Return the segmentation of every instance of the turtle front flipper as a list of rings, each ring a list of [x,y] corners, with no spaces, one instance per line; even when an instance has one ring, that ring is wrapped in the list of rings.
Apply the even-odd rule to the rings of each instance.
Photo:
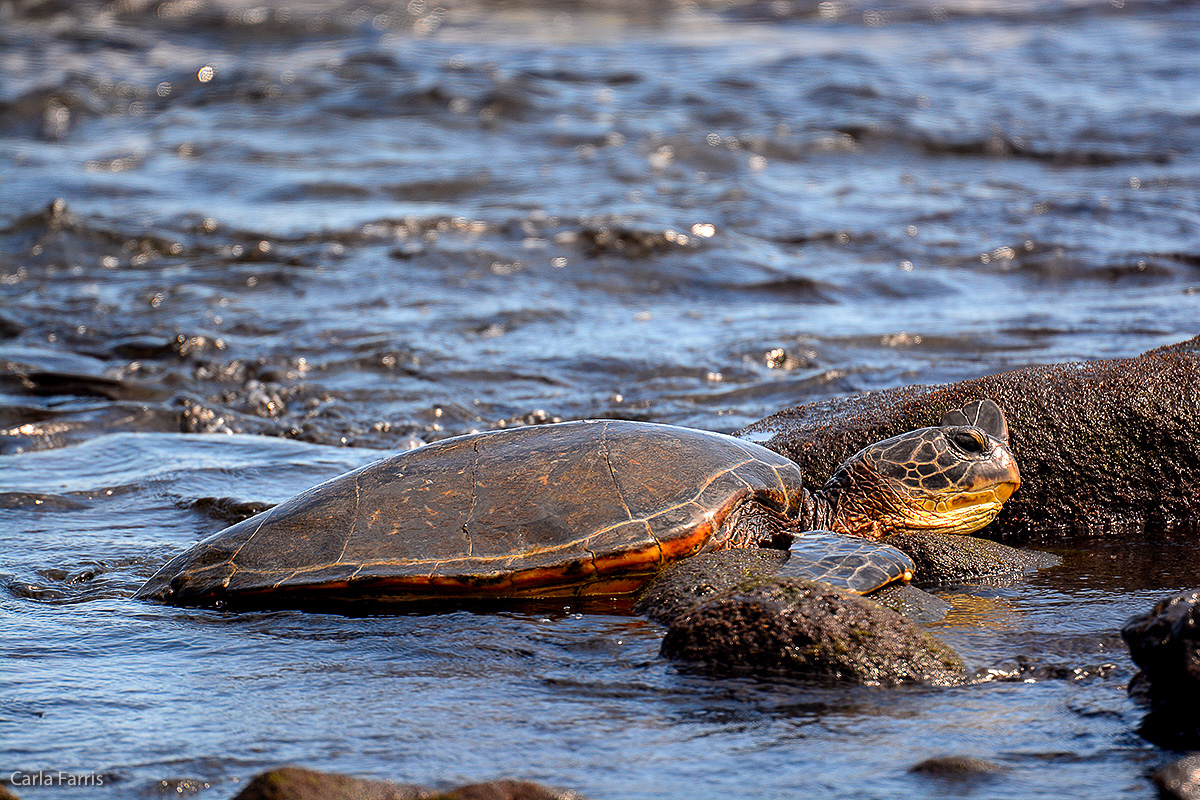
[[[868,594],[892,582],[911,580],[916,566],[909,556],[897,548],[861,537],[825,531],[808,531],[797,537],[789,549],[789,558],[777,574],[778,577],[795,577],[822,582],[855,594]]]

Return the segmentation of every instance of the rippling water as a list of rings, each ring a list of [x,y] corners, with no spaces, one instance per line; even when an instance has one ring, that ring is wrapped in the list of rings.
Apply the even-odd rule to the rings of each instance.
[[[955,611],[934,630],[999,681],[951,690],[854,689],[690,675],[656,657],[661,629],[618,609],[351,618],[292,613],[230,615],[135,604],[127,598],[162,561],[226,522],[220,509],[243,501],[272,502],[388,451],[479,428],[596,416],[648,419],[728,431],[797,402],[901,384],[947,381],[1057,360],[1127,356],[1195,334],[1200,306],[1200,13],[1194,3],[1075,2],[475,3],[58,2],[9,1],[0,7],[0,625],[6,661],[0,676],[0,768],[104,774],[104,797],[144,797],[163,779],[196,778],[224,798],[253,772],[282,762],[432,784],[514,775],[574,788],[594,797],[929,796],[970,791],[972,797],[1154,796],[1145,772],[1170,757],[1136,736],[1140,713],[1123,695],[1132,668],[1115,632],[1128,615],[1200,576],[1173,547],[1063,542],[1064,565],[1014,585],[950,593]],[[906,773],[923,757],[982,755],[1008,770],[964,785]],[[17,789],[25,797],[79,796],[78,790]]]

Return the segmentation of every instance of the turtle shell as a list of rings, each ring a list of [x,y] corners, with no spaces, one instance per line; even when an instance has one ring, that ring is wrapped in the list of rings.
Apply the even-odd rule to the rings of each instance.
[[[803,479],[796,463],[758,445],[720,434],[659,424],[603,420],[502,430],[453,438],[379,461],[314,487],[265,512],[221,531],[168,562],[137,593],[141,598],[188,605],[243,601],[280,602],[283,595],[351,599],[397,600],[454,597],[555,597],[633,592],[668,563],[698,552],[725,546],[726,519],[750,497],[788,516],[798,515]]]

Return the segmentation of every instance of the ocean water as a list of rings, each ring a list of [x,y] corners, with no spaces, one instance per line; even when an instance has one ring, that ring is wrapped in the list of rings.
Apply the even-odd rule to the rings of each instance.
[[[1142,712],[1124,693],[1133,669],[1116,630],[1164,594],[1200,585],[1200,567],[1185,544],[1061,541],[1063,565],[1009,584],[947,590],[953,611],[932,628],[990,680],[953,689],[846,687],[690,673],[658,657],[662,629],[618,606],[351,617],[293,612],[240,614],[139,604],[130,595],[167,558],[226,524],[222,502],[273,502],[386,453],[468,431],[589,416],[642,419],[730,431],[794,403],[899,385],[957,380],[1038,363],[1129,356],[1195,335],[1200,308],[1200,13],[1195,3],[532,2],[0,2],[0,741],[0,774],[24,797],[229,796],[254,773],[282,763],[441,786],[508,775],[574,789],[594,798],[772,797],[1155,797],[1148,773],[1174,756],[1137,735]],[[953,781],[908,772],[923,758],[977,755],[1003,768],[991,775]],[[91,787],[19,785],[19,775],[58,772],[93,778]]]

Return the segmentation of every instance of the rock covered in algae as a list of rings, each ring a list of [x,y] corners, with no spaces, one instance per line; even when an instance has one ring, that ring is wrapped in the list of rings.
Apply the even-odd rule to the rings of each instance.
[[[979,537],[926,532],[896,534],[887,538],[886,542],[911,556],[916,567],[914,581],[922,585],[947,585],[967,583],[1001,581],[1016,578],[1027,572],[1057,565],[1062,561],[1055,555],[1038,551],[1018,549]]]
[[[717,671],[799,677],[884,685],[912,683],[951,684],[965,677],[965,665],[954,651],[902,615],[869,600],[825,585],[794,579],[765,579],[748,580],[736,588],[713,594],[670,620],[661,650],[666,657]]]
[[[661,623],[668,624],[703,601],[743,584],[771,579],[789,557],[786,551],[767,548],[736,548],[728,550],[706,553],[676,562],[665,570],[641,592],[634,607],[634,611]]]

